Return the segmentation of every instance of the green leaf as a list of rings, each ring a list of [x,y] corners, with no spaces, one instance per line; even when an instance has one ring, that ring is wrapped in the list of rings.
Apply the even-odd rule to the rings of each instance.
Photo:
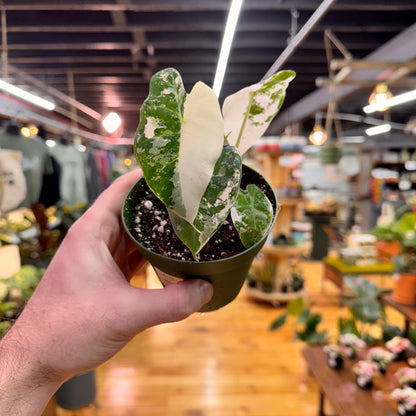
[[[266,80],[243,89],[225,99],[223,104],[224,126],[224,132],[229,143],[237,147],[242,156],[263,134],[282,106],[285,97],[286,89],[290,81],[295,77],[295,72],[290,71],[281,71]]]
[[[247,249],[262,239],[269,229],[273,219],[273,208],[271,203],[262,191],[255,185],[249,184],[244,192],[241,188],[238,194],[237,200],[234,206],[231,210],[231,214],[234,225],[237,230],[242,243]]]
[[[195,221],[191,224],[180,217],[172,211],[169,211],[170,218],[176,234],[191,251],[195,259],[197,259],[197,254],[222,224],[229,214],[231,208],[235,202],[238,194],[241,179],[242,165],[241,158],[235,147],[231,146],[227,146],[223,148],[222,153],[215,166],[212,178],[205,192],[201,201]]]
[[[288,314],[284,313],[283,314],[277,317],[271,324],[269,328],[270,331],[273,331],[278,329],[282,326],[283,326],[286,321],[287,315]]]
[[[351,312],[355,318],[365,323],[376,323],[380,317],[379,306],[379,301],[372,299],[367,299],[363,301],[359,299],[352,299],[347,302]]]
[[[6,333],[11,326],[11,323],[8,321],[0,321],[0,338],[2,338]]]
[[[305,308],[298,316],[297,323],[300,323],[307,324],[308,321],[310,317],[310,310],[309,308]]]
[[[403,334],[401,330],[398,326],[386,323],[381,326],[382,330],[382,338],[384,343],[388,341],[396,336],[403,336]]]
[[[338,329],[340,334],[350,333],[354,334],[359,337],[361,337],[360,332],[357,327],[355,319],[340,317],[338,319]]]
[[[318,325],[322,320],[322,315],[315,313],[309,315],[309,317],[305,323],[304,329],[295,331],[297,338],[305,342],[312,344],[317,344],[325,342],[327,338],[327,331],[320,332],[316,329]]]
[[[211,179],[215,165],[222,152],[224,137],[223,121],[217,97],[210,87],[201,82],[197,82],[188,96],[185,90],[180,75],[174,68],[168,68],[155,74],[151,79],[149,95],[141,107],[139,126],[136,133],[134,151],[148,185],[169,209],[192,224],[196,217],[201,200]]]
[[[352,277],[346,276],[344,279],[345,284],[352,290],[356,297],[360,298],[369,299],[376,299],[380,296],[380,291],[374,283],[368,280],[364,279],[360,277]]]
[[[293,299],[287,303],[287,313],[290,315],[294,316],[298,316],[305,310],[304,307],[304,302],[302,297],[297,297],[299,298]]]

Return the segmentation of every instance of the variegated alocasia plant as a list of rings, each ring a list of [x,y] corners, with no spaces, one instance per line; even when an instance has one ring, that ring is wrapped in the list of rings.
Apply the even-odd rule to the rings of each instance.
[[[187,95],[180,75],[174,68],[167,68],[155,74],[151,79],[149,93],[140,110],[140,122],[135,136],[134,151],[147,183],[151,190],[166,206],[176,234],[190,250],[197,261],[199,252],[221,225],[230,213],[243,245],[247,248],[259,241],[268,230],[273,219],[271,203],[259,188],[250,185],[246,191],[239,190],[242,171],[242,156],[263,134],[283,103],[287,86],[295,75],[293,71],[282,71],[262,82],[243,89],[225,99],[222,112],[217,98],[212,89],[198,81]]]

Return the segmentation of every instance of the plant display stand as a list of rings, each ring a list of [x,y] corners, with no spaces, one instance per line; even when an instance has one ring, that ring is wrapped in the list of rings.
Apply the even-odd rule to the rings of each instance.
[[[249,296],[259,301],[266,302],[271,304],[275,307],[281,306],[279,305],[289,303],[292,299],[296,299],[300,297],[305,298],[308,296],[308,292],[305,288],[301,290],[294,292],[286,292],[288,293],[278,292],[266,293],[258,289],[247,287],[246,290]]]
[[[279,287],[279,282],[285,282],[290,281],[291,273],[291,262],[297,262],[301,257],[310,254],[311,243],[304,243],[299,245],[287,245],[283,246],[271,245],[265,245],[261,251],[265,262],[274,263],[276,266],[276,273],[274,277],[275,287]],[[306,289],[290,292],[275,291],[268,293],[255,288],[247,287],[247,293],[254,299],[271,303],[274,307],[299,297],[305,297],[308,293]]]

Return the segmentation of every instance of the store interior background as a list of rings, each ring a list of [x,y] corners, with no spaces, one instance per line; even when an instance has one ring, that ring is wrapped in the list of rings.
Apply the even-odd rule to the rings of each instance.
[[[323,317],[322,325],[333,341],[337,334],[337,317],[349,315],[346,307],[340,303],[340,288],[324,278],[324,257],[338,256],[351,235],[365,234],[375,226],[383,210],[396,209],[416,199],[416,99],[372,114],[363,111],[377,85],[386,83],[393,97],[416,89],[416,2],[403,0],[333,0],[244,0],[235,32],[219,100],[260,80],[271,71],[293,69],[297,75],[290,85],[283,106],[266,133],[246,157],[245,163],[259,170],[273,185],[282,208],[270,239],[253,266],[252,274],[261,274],[270,286],[266,291],[261,283],[248,281],[236,300],[219,311],[193,316],[185,322],[155,327],[136,337],[119,355],[93,372],[93,389],[85,392],[79,411],[65,408],[67,397],[51,403],[44,415],[113,415],[228,416],[309,415],[318,413],[318,388],[301,355],[305,343],[295,339],[290,324],[272,333],[269,325],[284,311],[288,301],[301,295]],[[19,208],[14,201],[13,187],[3,186],[0,225],[0,278],[9,278],[22,265],[46,267],[67,228],[117,176],[137,167],[132,151],[133,137],[139,121],[140,106],[147,95],[150,76],[163,68],[174,67],[181,73],[187,92],[199,80],[212,87],[230,2],[221,0],[164,0],[52,1],[4,0],[0,3],[1,21],[1,79],[56,104],[52,111],[40,108],[6,92],[0,84],[0,152],[21,147],[14,141],[41,142],[44,150],[53,157],[61,174],[58,185],[49,160],[43,167],[43,190],[37,186],[36,198]],[[305,281],[299,293],[283,293],[276,281],[296,270]],[[134,282],[141,287],[159,287],[151,267],[146,267]],[[101,122],[111,112],[116,112],[123,123],[113,134],[106,133]],[[318,124],[328,133],[324,144],[312,145],[310,134]],[[384,290],[392,287],[391,273],[371,279]],[[402,316],[388,307],[389,321],[402,326]],[[368,128],[388,124],[388,132],[369,136]],[[9,153],[0,154],[0,173],[9,169]],[[19,246],[18,261],[9,251],[11,245]],[[265,265],[274,267],[271,278],[265,276]],[[358,257],[360,261],[372,261],[372,254]]]

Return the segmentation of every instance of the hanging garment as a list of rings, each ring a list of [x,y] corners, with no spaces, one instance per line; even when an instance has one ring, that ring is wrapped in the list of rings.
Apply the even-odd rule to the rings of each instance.
[[[43,176],[41,193],[39,199],[39,203],[45,207],[49,207],[59,202],[61,198],[60,191],[60,187],[61,167],[59,163],[55,157],[51,156],[51,160],[53,168],[53,172],[51,174],[47,174]]]
[[[64,203],[71,204],[80,203],[78,202],[86,203],[88,202],[86,185],[86,179],[82,154],[73,146],[69,144],[67,145],[57,143],[54,147],[50,148],[51,155],[55,157],[61,167],[60,184],[60,189],[61,199]]]

